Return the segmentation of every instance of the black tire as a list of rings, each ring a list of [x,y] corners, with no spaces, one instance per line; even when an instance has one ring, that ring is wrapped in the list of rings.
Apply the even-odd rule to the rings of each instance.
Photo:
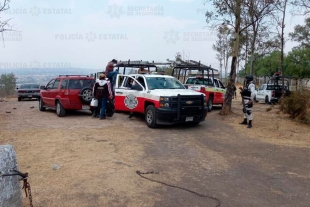
[[[18,101],[20,102],[22,100],[21,97],[18,97]]]
[[[213,97],[210,97],[208,100],[207,104],[208,108],[208,112],[211,112],[213,108]]]
[[[265,104],[270,104],[268,96],[266,96],[265,99]]]
[[[44,106],[44,104],[41,98],[39,98],[39,110],[41,111],[45,111],[46,109]]]
[[[79,96],[82,102],[85,103],[90,103],[93,97],[92,89],[89,87],[88,87],[81,89],[81,90],[79,94]]]
[[[155,128],[157,127],[156,120],[156,116],[155,109],[154,105],[151,105],[147,106],[145,113],[145,119],[146,123],[149,128]]]
[[[61,101],[57,101],[56,106],[56,113],[58,117],[64,117],[66,113],[65,109],[63,107],[60,102]]]

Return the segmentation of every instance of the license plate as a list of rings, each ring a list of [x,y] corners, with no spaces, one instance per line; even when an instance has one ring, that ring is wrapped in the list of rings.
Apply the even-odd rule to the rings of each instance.
[[[84,105],[82,107],[83,110],[87,110],[90,109],[90,106]]]
[[[191,121],[193,121],[193,117],[186,117],[186,122]]]
[[[28,95],[28,97],[32,97],[32,95]]]

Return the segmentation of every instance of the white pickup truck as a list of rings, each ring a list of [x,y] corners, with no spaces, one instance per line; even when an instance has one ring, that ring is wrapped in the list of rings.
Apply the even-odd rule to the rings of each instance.
[[[281,85],[267,84],[262,84],[257,91],[256,98],[257,101],[262,101],[266,103],[267,104],[274,103],[278,102],[282,95],[282,87]],[[285,93],[288,95],[290,93],[287,86],[285,86]]]
[[[191,90],[186,89],[182,83],[172,76],[155,74],[132,74],[126,75],[118,74],[116,79],[115,96],[115,111],[125,111],[145,114],[145,120],[148,127],[153,128],[159,124],[168,125],[176,123],[187,123],[198,124],[203,121],[204,121],[208,111],[206,98],[205,94]],[[135,82],[134,86],[131,84]]]

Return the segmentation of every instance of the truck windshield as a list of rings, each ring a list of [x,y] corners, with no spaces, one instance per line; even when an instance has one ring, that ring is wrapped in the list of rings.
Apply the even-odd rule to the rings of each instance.
[[[20,89],[29,89],[33,88],[38,89],[39,87],[39,85],[35,84],[23,84],[25,85],[21,85]]]
[[[175,78],[171,77],[148,77],[146,78],[147,82],[147,85],[149,89],[149,90],[160,89],[185,89],[185,88],[182,83]]]
[[[192,84],[207,85],[213,85],[212,82],[212,80],[208,78],[188,78],[186,82],[186,84]]]
[[[282,85],[267,85],[267,90],[282,90]],[[283,87],[285,88],[283,89],[288,90],[288,87],[286,86]]]

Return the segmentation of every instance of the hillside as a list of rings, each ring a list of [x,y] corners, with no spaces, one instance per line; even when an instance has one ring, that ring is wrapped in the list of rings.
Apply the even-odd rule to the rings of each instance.
[[[46,84],[50,79],[60,75],[90,75],[90,74],[98,71],[98,69],[73,68],[40,68],[36,69],[32,68],[17,68],[19,69],[0,68],[0,74],[10,73],[14,73],[17,79],[17,84],[28,83],[33,83]]]

